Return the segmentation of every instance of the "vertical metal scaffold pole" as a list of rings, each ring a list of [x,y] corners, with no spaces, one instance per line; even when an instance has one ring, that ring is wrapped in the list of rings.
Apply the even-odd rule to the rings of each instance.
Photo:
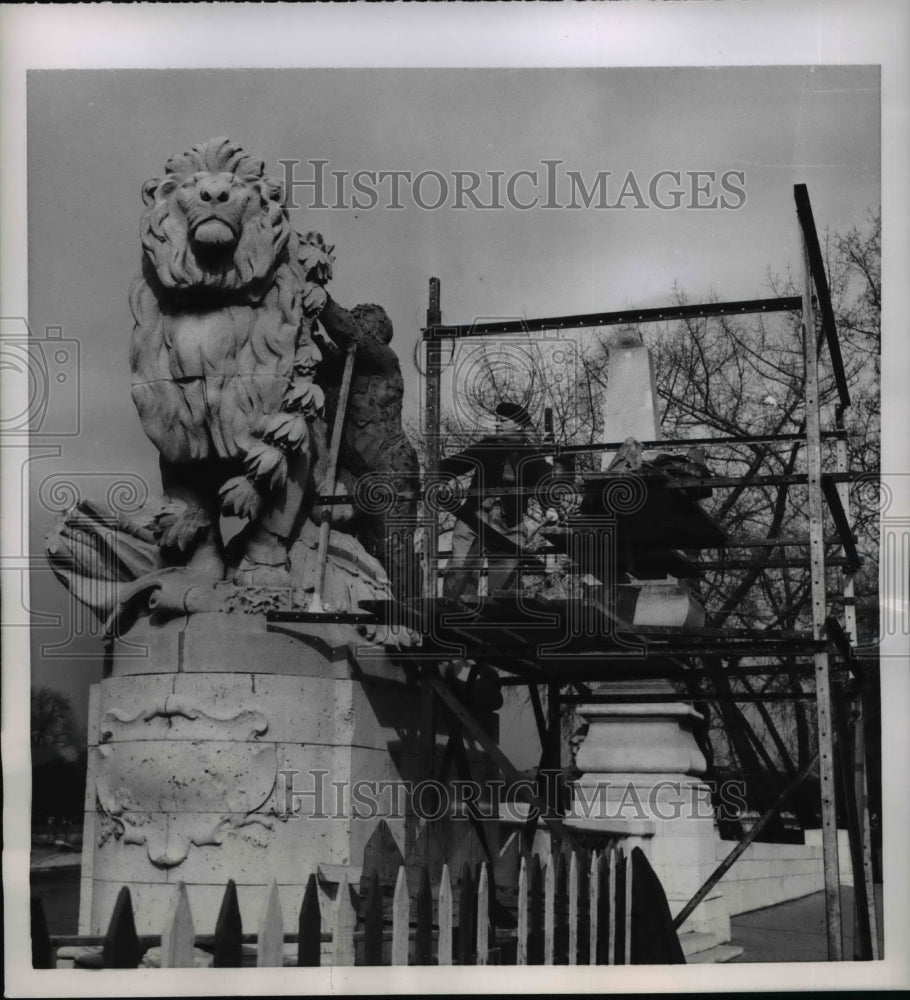
[[[441,322],[440,299],[440,280],[432,276],[429,280],[429,293],[425,337],[425,372],[424,425],[426,464],[424,471],[424,484],[429,486],[438,470],[440,457],[439,429],[440,425],[441,346],[436,328]],[[434,615],[432,601],[437,595],[438,565],[438,521],[436,512],[423,500],[423,531],[423,593],[429,617]],[[435,776],[436,732],[436,711],[435,696],[430,683],[424,683],[421,691],[420,748],[420,772],[423,780],[433,780]],[[431,680],[437,673],[436,663],[425,662],[422,667],[423,676]],[[429,837],[426,842],[428,851]]]
[[[440,280],[432,276],[429,280],[429,298],[425,339],[425,415],[424,426],[426,454],[425,482],[429,484],[438,470],[440,458],[440,439],[441,344],[436,328],[441,322],[440,295]],[[429,599],[437,597],[438,522],[435,512],[424,502],[423,532],[424,550],[424,597]]]
[[[805,368],[805,406],[807,453],[810,566],[814,639],[821,639],[826,617],[825,559],[823,533],[823,498],[821,476],[821,440],[818,365],[815,314],[813,304],[813,281],[805,233],[801,230],[803,277],[803,333]],[[814,653],[822,823],[822,834],[828,953],[829,961],[841,960],[843,956],[835,788],[835,769],[829,659],[826,649]]]
[[[855,696],[854,746],[853,751],[854,777],[854,792],[860,829],[859,836],[862,848],[863,873],[854,872],[854,884],[861,877],[864,881],[868,915],[857,912],[861,893],[855,892],[854,903],[855,918],[854,929],[854,959],[862,958],[861,936],[859,932],[860,921],[868,919],[870,931],[871,959],[880,959],[877,931],[877,916],[875,904],[870,823],[866,769],[864,717],[865,705],[861,684]],[[845,628],[852,646],[858,645],[857,622],[853,573],[845,571],[843,588]],[[847,441],[841,436],[836,442],[837,471],[842,474],[848,470]],[[848,523],[852,526],[849,487],[845,481],[836,486]],[[843,410],[837,407],[837,428],[843,430]]]

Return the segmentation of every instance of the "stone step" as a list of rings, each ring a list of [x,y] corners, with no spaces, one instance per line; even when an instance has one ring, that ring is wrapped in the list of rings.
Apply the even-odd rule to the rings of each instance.
[[[699,952],[687,958],[687,964],[719,964],[728,962],[737,957],[743,954],[743,948],[732,944],[721,944],[704,951]]]
[[[716,935],[708,932],[687,932],[679,935],[678,939],[682,948],[683,952],[687,957],[709,950],[718,944],[718,939]]]
[[[730,939],[730,918],[726,901],[722,893],[715,889],[696,909],[683,924],[679,931],[681,936],[687,933],[704,933],[713,934],[718,941],[725,941]],[[681,897],[672,898],[667,894],[672,913],[677,913],[688,900]]]

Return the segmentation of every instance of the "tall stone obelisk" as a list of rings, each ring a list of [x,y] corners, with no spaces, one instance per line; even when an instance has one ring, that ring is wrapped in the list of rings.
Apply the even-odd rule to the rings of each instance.
[[[650,350],[637,332],[618,334],[608,351],[608,378],[602,404],[603,436],[604,441],[624,441],[628,436],[640,441],[658,440],[662,437],[657,408],[657,395],[654,365]],[[607,451],[602,454],[601,469],[606,472],[616,453]]]

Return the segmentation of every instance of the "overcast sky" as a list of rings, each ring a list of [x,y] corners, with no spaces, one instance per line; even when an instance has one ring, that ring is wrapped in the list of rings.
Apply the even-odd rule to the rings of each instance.
[[[84,493],[101,499],[117,475],[139,476],[157,488],[156,451],[143,435],[129,393],[128,347],[132,323],[126,293],[139,264],[138,226],[141,182],[163,171],[165,159],[208,137],[225,134],[265,160],[268,172],[282,178],[279,159],[298,158],[297,177],[312,177],[309,160],[328,160],[325,171],[437,171],[449,180],[455,170],[482,174],[479,199],[490,202],[490,173],[500,171],[505,181],[523,169],[544,177],[543,160],[562,160],[557,200],[568,204],[565,171],[577,171],[589,188],[599,171],[610,171],[608,202],[614,203],[630,170],[643,193],[612,209],[520,209],[506,204],[500,209],[421,209],[405,183],[399,211],[385,207],[387,184],[376,207],[293,211],[296,228],[320,230],[337,248],[332,294],[342,303],[379,302],[390,312],[406,376],[408,413],[416,415],[420,391],[412,354],[426,313],[428,277],[441,278],[444,321],[463,324],[475,318],[561,315],[667,303],[677,283],[693,301],[714,293],[728,300],[766,295],[765,272],[796,267],[799,244],[792,194],[793,183],[807,183],[819,229],[847,230],[880,204],[879,77],[876,67],[594,70],[41,71],[30,75],[28,108],[30,321],[35,332],[57,325],[81,347],[80,434],[63,440],[60,458],[34,458],[30,477],[34,496],[48,477],[71,472]],[[739,208],[661,210],[651,202],[647,185],[661,171],[741,172]],[[70,689],[81,719],[85,717],[85,684],[100,677],[99,661],[43,663],[38,647],[60,639],[56,629],[34,629],[33,679]],[[65,614],[65,593],[48,572],[33,575],[32,610]],[[32,504],[32,551],[39,552],[52,519],[42,503]],[[516,200],[539,194],[525,176],[515,187]],[[95,656],[101,645],[89,636],[71,648]],[[431,204],[438,189],[430,179],[419,194]],[[71,403],[62,397],[51,401],[50,419]],[[716,183],[702,201],[722,193]]]

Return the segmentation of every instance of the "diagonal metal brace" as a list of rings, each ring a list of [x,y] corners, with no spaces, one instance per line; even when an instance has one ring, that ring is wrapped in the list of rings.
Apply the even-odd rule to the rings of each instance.
[[[703,885],[682,909],[673,919],[673,926],[677,931],[691,914],[710,893],[713,888],[760,834],[778,814],[788,799],[811,774],[819,763],[820,756],[817,752],[812,759],[799,774],[794,777],[782,791],[776,800],[744,837],[715,869]]]
[[[538,810],[543,820],[553,833],[569,848],[579,850],[579,845],[574,835],[561,819],[550,814],[548,805],[536,794],[528,788],[521,774],[505,755],[495,740],[490,737],[470,712],[466,709],[458,698],[438,676],[423,675],[420,682],[430,687],[443,703],[455,716],[472,738],[477,741],[497,764],[504,775],[519,786],[530,806]]]
[[[802,231],[811,274],[821,312],[823,330],[827,342],[834,375],[842,407],[850,406],[851,402],[844,368],[830,293],[816,227],[806,184],[796,184],[794,190],[797,214]]]
[[[836,483],[824,474],[821,481],[822,488],[836,528],[847,559],[846,571],[851,574],[856,572],[860,567],[862,560],[855,545],[855,538],[841,500]]]
[[[865,679],[865,670],[855,656],[849,637],[835,617],[829,615],[825,620],[825,629],[828,637],[846,663],[850,671],[859,683],[863,683]]]

